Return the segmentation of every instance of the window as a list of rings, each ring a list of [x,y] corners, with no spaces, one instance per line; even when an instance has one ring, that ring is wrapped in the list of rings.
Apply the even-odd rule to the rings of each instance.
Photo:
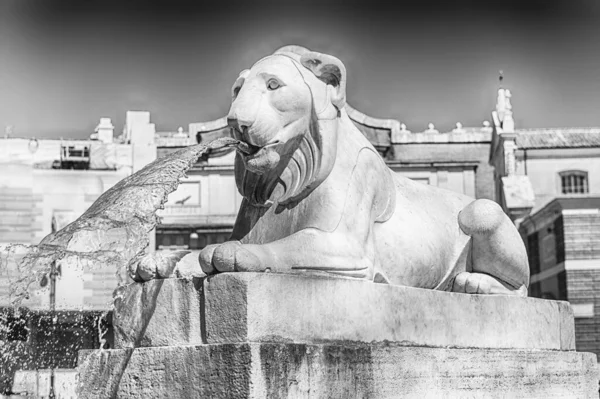
[[[540,298],[542,294],[541,293],[541,286],[540,282],[537,282],[530,284],[529,291],[529,296],[531,297]]]
[[[538,237],[538,233],[536,232],[527,236],[527,249],[529,261],[530,269],[530,274],[534,275],[540,272],[539,244]]]
[[[174,248],[183,249],[189,249],[189,231],[181,230],[183,231],[171,229],[166,230],[161,229],[157,229],[156,236],[156,249],[176,249]]]
[[[206,246],[212,244],[219,244],[228,240],[232,232],[228,229],[221,231],[199,229],[191,227],[178,229],[174,228],[163,228],[159,227],[156,231],[156,250],[190,249],[195,250],[202,249]]]
[[[583,171],[567,171],[559,173],[561,180],[561,190],[562,194],[585,194],[589,192],[588,183],[588,179],[587,172]]]
[[[554,228],[553,230],[555,235],[556,255],[556,263],[565,262],[565,255],[564,230],[563,217],[561,216],[555,220],[554,224]]]
[[[65,151],[65,156],[68,157],[89,157],[89,148],[87,147],[81,147],[69,146]]]
[[[412,180],[426,185],[430,184],[430,182],[429,178],[423,178],[420,177],[416,178],[409,178]]]

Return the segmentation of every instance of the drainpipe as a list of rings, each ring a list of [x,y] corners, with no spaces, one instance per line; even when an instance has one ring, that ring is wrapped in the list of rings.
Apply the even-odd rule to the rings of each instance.
[[[51,263],[50,280],[50,306],[51,314],[53,315],[52,319],[53,327],[53,333],[56,333],[56,317],[54,313],[56,309],[56,280],[57,274],[56,261]],[[55,384],[55,371],[53,363],[50,372],[50,382],[49,399],[56,399],[54,388]]]

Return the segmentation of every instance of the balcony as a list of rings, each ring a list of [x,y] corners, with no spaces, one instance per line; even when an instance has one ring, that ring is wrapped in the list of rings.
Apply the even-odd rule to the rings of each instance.
[[[236,214],[207,214],[210,210],[199,205],[166,205],[164,209],[157,212],[157,214],[161,219],[161,225],[164,226],[170,225],[185,226],[197,226],[232,227],[236,218]]]
[[[199,205],[166,205],[164,209],[157,212],[160,217],[182,216],[195,215],[200,215],[207,212]]]

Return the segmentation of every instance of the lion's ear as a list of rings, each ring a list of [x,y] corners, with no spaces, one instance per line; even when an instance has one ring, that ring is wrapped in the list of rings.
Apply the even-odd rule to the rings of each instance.
[[[332,102],[334,106],[339,109],[343,108],[345,104],[346,94],[346,70],[344,65],[338,58],[328,55],[315,52],[308,52],[303,54],[300,61],[302,65],[313,72],[317,78],[329,85],[334,89],[332,95]]]
[[[240,73],[234,84],[231,89],[232,93],[231,92],[233,100],[234,99],[236,98],[238,93],[245,81],[250,72],[250,70],[246,69],[241,72]]]

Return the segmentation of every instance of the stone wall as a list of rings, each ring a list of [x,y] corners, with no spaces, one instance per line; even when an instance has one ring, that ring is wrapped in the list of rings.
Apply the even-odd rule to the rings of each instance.
[[[591,352],[600,355],[600,213],[594,211],[591,205],[582,204],[576,209],[560,209],[561,202],[554,201],[534,215],[534,223],[527,221],[521,228],[521,233],[528,248],[529,260],[532,275],[529,296],[551,299],[568,300],[573,307],[575,316],[575,326],[577,350]],[[579,202],[592,200],[581,197]]]
[[[587,266],[579,270],[566,270],[567,290],[568,299],[577,311],[575,321],[577,350],[592,352],[600,356],[600,213],[593,214],[588,212],[583,214],[563,214],[564,249],[559,251],[559,256],[563,254],[567,261],[578,261]]]
[[[576,347],[578,351],[582,351],[591,352],[600,355],[600,270],[567,270],[567,282],[568,300],[579,313],[575,319]]]
[[[372,283],[353,279],[268,273],[222,273],[207,278],[194,280],[169,279],[130,284],[115,305],[115,350],[81,351],[78,365],[80,397],[91,398],[208,397],[213,398],[481,398],[485,397],[570,398],[597,398],[598,378],[596,355],[575,351],[573,313],[569,303],[498,295],[470,295]]]
[[[600,259],[600,213],[594,213],[586,212],[580,214],[574,213],[563,216],[564,234],[564,250],[566,259]],[[600,269],[600,260],[598,266]]]

